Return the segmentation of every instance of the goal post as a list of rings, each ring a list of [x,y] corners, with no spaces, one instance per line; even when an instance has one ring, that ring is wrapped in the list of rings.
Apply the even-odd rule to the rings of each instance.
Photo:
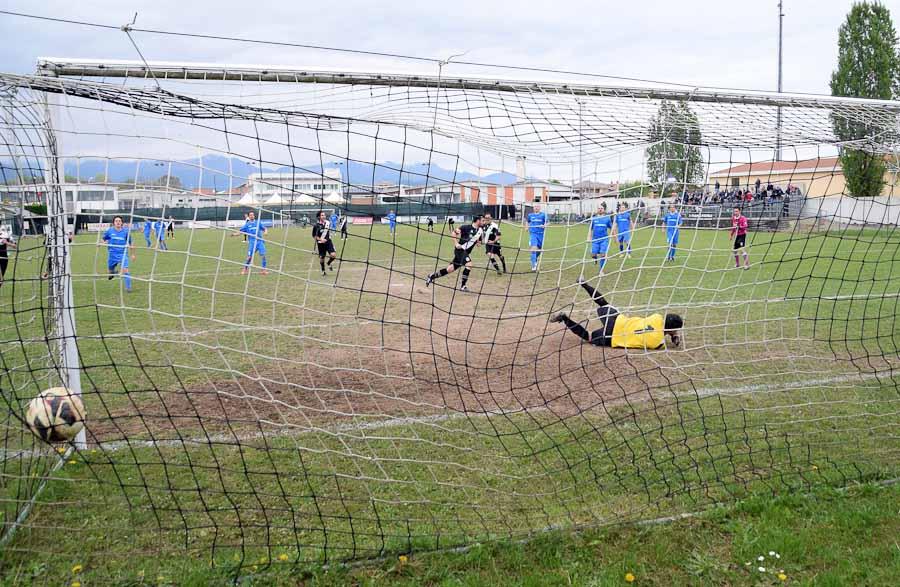
[[[762,492],[783,493],[900,476],[898,401],[900,192],[895,170],[900,108],[898,102],[662,86],[632,87],[460,76],[207,64],[46,59],[34,75],[0,74],[0,88],[16,90],[6,126],[15,156],[0,155],[0,168],[29,165],[31,186],[4,180],[2,198],[47,204],[47,243],[15,249],[0,297],[0,384],[7,413],[1,427],[4,525],[17,518],[10,560],[24,560],[53,538],[54,552],[75,552],[98,536],[115,546],[104,560],[127,575],[136,562],[163,573],[197,557],[238,577],[271,563],[316,564],[454,547],[543,531],[683,514]],[[57,379],[84,398],[89,433],[73,440],[63,463],[22,424],[22,406]],[[850,198],[839,158],[842,149],[860,150],[886,166],[882,193]],[[102,235],[120,215],[136,250],[128,270]],[[471,219],[492,212],[500,240],[486,244]],[[532,233],[527,218],[539,203],[550,222]]]
[[[81,396],[81,376],[72,281],[71,251],[68,235],[69,215],[66,210],[62,187],[64,174],[58,155],[60,137],[54,132],[53,115],[56,99],[56,95],[44,94],[44,109],[47,152],[43,187],[47,206],[47,226],[45,230],[47,263],[47,277],[49,285],[49,304],[53,323],[52,331],[57,333],[56,340],[59,360],[57,368],[59,381],[72,395]],[[86,431],[82,427],[73,442],[75,448],[81,450],[86,448]]]
[[[3,448],[0,455],[3,471],[0,546],[8,547],[49,482],[56,476],[74,450],[83,450],[87,447],[85,430],[81,430],[69,445],[45,446],[22,427],[23,406],[18,400],[39,391],[36,385],[47,387],[63,385],[74,395],[81,395],[80,374],[75,327],[75,308],[72,297],[70,255],[66,233],[67,220],[61,191],[57,152],[57,136],[53,133],[52,108],[56,96],[45,93],[42,103],[35,102],[27,106],[18,101],[15,87],[4,87],[5,104],[3,169],[4,197],[16,192],[19,201],[9,200],[14,216],[7,239],[17,232],[20,238],[15,250],[17,257],[28,259],[29,269],[12,269],[12,288],[19,291],[0,303],[5,320],[2,383],[4,404],[8,409],[3,425]],[[36,214],[27,221],[25,216],[27,193],[36,204],[39,195],[47,207],[46,217]],[[10,337],[10,327],[15,328],[16,340]],[[27,235],[26,226],[35,231],[31,237]]]

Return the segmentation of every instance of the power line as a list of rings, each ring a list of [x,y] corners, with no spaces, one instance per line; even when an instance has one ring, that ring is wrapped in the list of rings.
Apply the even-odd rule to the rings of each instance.
[[[265,40],[198,33],[188,33],[176,31],[169,31],[136,27],[130,27],[130,31],[161,35],[196,38],[210,40],[218,40],[256,44],[300,48],[375,56],[387,57],[439,63],[439,59],[382,52],[341,48],[289,42]],[[111,30],[121,30],[121,26],[110,25],[98,23],[16,12],[4,10],[0,10],[0,14],[25,18]]]
[[[131,27],[131,31],[157,35],[213,40],[272,46],[297,48],[339,53],[382,57],[429,63],[440,66],[444,59],[387,52],[345,48],[281,41],[264,40],[232,36]],[[696,89],[702,87],[712,90],[747,92],[758,91],[751,88],[711,86],[692,83],[682,83],[633,77],[583,72],[562,69],[503,64],[453,60],[452,64],[485,68],[523,71],[537,73],[545,73],[595,78]],[[5,15],[73,25],[120,31],[122,26],[46,16],[5,10],[0,10],[0,14]],[[827,94],[805,92],[811,96],[827,96]]]
[[[130,27],[131,31],[150,34],[245,43],[308,49],[342,53],[392,58],[431,63],[438,65],[442,63],[443,59],[385,52],[335,47],[280,41],[264,40],[242,37],[173,31],[135,27]],[[601,78],[625,81],[680,86],[694,88],[695,84],[676,83],[640,78],[581,72],[560,69],[453,60],[453,64],[477,67],[525,71]],[[121,30],[121,26],[17,12],[0,9],[0,14],[24,18],[117,31]]]

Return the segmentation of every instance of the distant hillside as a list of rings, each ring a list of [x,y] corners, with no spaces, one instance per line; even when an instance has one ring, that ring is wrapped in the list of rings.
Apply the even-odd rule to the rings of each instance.
[[[169,174],[178,178],[182,186],[187,189],[212,188],[220,191],[239,186],[254,172],[290,172],[292,168],[284,166],[258,166],[245,159],[215,155],[172,162],[125,159],[98,159],[65,160],[64,175],[87,181],[100,177],[106,177],[108,182],[132,184],[136,182],[147,183]],[[296,169],[298,173],[310,172],[321,173],[323,169],[340,169],[345,178],[349,175],[349,182],[356,186],[369,186],[379,183],[401,183],[412,186],[448,182],[481,181],[488,183],[503,184],[513,183],[517,179],[513,174],[503,172],[486,175],[480,178],[473,173],[451,170],[434,165],[387,162],[377,163],[343,162],[334,161],[323,164],[299,165]],[[9,181],[15,177],[15,167],[10,160],[0,160],[1,179]],[[29,169],[31,173],[38,175],[41,169]]]

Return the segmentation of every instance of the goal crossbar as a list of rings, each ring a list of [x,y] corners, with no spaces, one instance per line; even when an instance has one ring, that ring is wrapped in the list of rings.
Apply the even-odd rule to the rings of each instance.
[[[503,92],[526,92],[563,94],[590,97],[616,97],[651,100],[669,100],[805,108],[820,108],[838,105],[853,106],[875,106],[900,114],[900,101],[837,97],[813,94],[736,91],[703,88],[648,87],[586,84],[562,82],[490,78],[473,76],[466,77],[417,73],[365,72],[349,70],[255,65],[236,65],[178,62],[147,62],[120,60],[80,60],[47,57],[38,59],[36,72],[40,75],[64,77],[137,78],[172,80],[224,81],[291,83],[305,83],[432,88]]]

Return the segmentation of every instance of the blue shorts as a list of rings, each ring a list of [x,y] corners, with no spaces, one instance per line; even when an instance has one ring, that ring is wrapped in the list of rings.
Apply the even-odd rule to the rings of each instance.
[[[601,254],[606,254],[608,250],[609,246],[609,237],[604,237],[592,241],[592,245],[591,252],[592,255]]]
[[[129,268],[129,258],[127,254],[125,254],[120,257],[110,257],[108,260],[108,270],[113,271],[117,265],[121,264],[123,270]]]
[[[530,246],[532,247],[543,248],[543,241],[544,237],[543,233],[539,234],[534,233],[530,233]]]
[[[389,223],[389,227],[390,231],[394,231],[396,227],[396,223],[395,222],[393,223]]]
[[[619,232],[617,239],[619,243],[631,242],[630,241],[631,237],[630,235],[630,231]]]
[[[260,241],[252,242],[248,245],[247,257],[253,256],[254,252],[262,256],[266,256],[266,250],[264,242]]]
[[[680,232],[677,231],[673,232],[667,232],[667,242],[671,245],[677,245],[679,241],[679,233]]]

